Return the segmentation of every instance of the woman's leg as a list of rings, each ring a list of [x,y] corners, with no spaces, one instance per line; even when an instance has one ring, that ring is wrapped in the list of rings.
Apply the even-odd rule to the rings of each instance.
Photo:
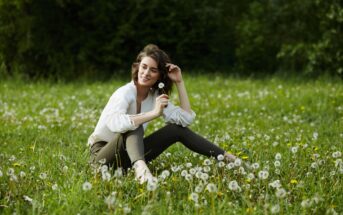
[[[216,145],[207,140],[186,127],[179,126],[174,124],[169,124],[144,139],[145,156],[145,160],[148,162],[154,159],[159,155],[171,145],[176,142],[180,142],[188,148],[193,151],[206,156],[212,156],[216,157],[220,154],[224,155],[227,152]]]
[[[114,169],[118,167],[122,167],[125,169],[129,167],[130,167],[130,160],[125,150],[124,145],[123,138],[122,134],[117,133],[113,141],[106,143],[108,142],[102,142],[94,143],[94,144],[91,148],[91,152],[92,162],[96,164],[97,164],[101,163],[109,166],[114,168]]]
[[[130,131],[126,133],[125,132],[124,138],[125,136],[125,142],[126,150],[135,171],[135,176],[136,178],[141,184],[147,181],[153,180],[154,177],[152,175],[149,169],[146,164],[144,155],[145,153],[143,140],[144,134],[144,130],[142,126],[139,126],[136,130]]]

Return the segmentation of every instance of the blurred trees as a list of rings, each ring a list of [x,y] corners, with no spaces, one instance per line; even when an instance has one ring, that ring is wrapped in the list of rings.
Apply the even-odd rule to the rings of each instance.
[[[342,53],[342,33],[343,11],[341,2],[337,0],[287,0],[236,1],[232,0],[201,1],[191,0],[117,0],[113,1],[103,0],[0,0],[0,57],[1,69],[9,74],[21,73],[33,78],[42,77],[72,78],[88,74],[108,76],[119,71],[129,72],[131,64],[139,51],[148,43],[155,43],[170,54],[173,60],[185,69],[193,70],[212,71],[221,70],[229,72],[233,70],[248,73],[258,72],[269,73],[279,70],[318,73],[343,74]]]

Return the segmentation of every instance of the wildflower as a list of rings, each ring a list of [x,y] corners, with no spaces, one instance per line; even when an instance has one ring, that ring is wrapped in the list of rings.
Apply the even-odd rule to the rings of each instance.
[[[275,168],[276,167],[280,167],[281,165],[280,161],[278,160],[277,159],[274,163]]]
[[[234,181],[230,181],[229,184],[229,189],[233,191],[240,191],[241,189],[236,180],[232,180]]]
[[[206,173],[202,173],[201,175],[201,179],[205,181],[209,178],[209,175]]]
[[[202,184],[198,184],[195,188],[195,192],[200,193],[203,191],[204,187]]]
[[[58,185],[55,183],[56,184],[52,185],[52,190],[57,190],[58,189]]]
[[[226,166],[226,168],[230,170],[234,168],[234,163],[228,163]]]
[[[119,167],[115,170],[114,175],[114,177],[119,178],[123,176],[123,171],[121,167]]]
[[[297,153],[298,149],[298,147],[296,146],[292,147],[291,146],[291,151],[293,154]]]
[[[222,161],[221,161],[218,163],[218,167],[221,168],[225,166],[225,163]]]
[[[223,161],[224,159],[224,155],[220,154],[217,156],[217,160],[219,161]]]
[[[333,152],[332,155],[333,158],[337,158],[341,157],[341,152],[339,151],[335,151],[337,152]]]
[[[318,132],[314,132],[313,135],[313,139],[316,140],[318,139]]]
[[[197,169],[192,168],[189,170],[190,174],[195,175],[197,171],[195,170]]]
[[[182,170],[181,175],[183,177],[184,177],[188,174],[187,170]]]
[[[185,178],[187,181],[191,181],[193,178],[191,174],[186,174]]]
[[[211,160],[207,159],[205,159],[203,163],[203,165],[207,166],[212,164]]]
[[[26,173],[24,171],[20,171],[19,176],[22,178],[26,177]]]
[[[304,208],[307,208],[311,207],[311,201],[308,199],[306,199],[301,202],[301,206]]]
[[[260,167],[259,163],[253,163],[251,166],[251,168],[256,170],[257,169]]]
[[[269,174],[269,172],[265,170],[263,170],[259,172],[258,175],[260,179],[264,180],[268,178]]]
[[[170,176],[170,172],[168,170],[164,170],[161,174],[162,177],[165,178],[169,177]]]
[[[13,154],[9,159],[9,161],[11,161],[12,162],[16,160],[16,158]]]
[[[275,156],[275,160],[281,160],[282,156],[280,153],[277,153]]]
[[[335,161],[335,167],[339,167],[343,166],[343,164],[342,159],[338,159],[336,160]]]
[[[248,179],[251,180],[255,178],[255,175],[253,173],[249,173],[247,176]]]
[[[275,174],[280,175],[281,172],[280,169],[275,169],[274,173],[275,171]]]
[[[312,162],[314,163],[311,163],[311,168],[315,169],[318,168],[318,164],[316,162]]]
[[[237,167],[241,166],[242,162],[241,159],[237,158],[236,158],[234,162],[234,165]]]
[[[47,174],[45,173],[40,173],[39,178],[43,180],[45,180],[47,178]]]
[[[269,182],[269,186],[273,187],[274,188],[280,188],[281,186],[280,180],[276,180],[274,181],[270,183]]]
[[[105,201],[105,202],[109,208],[113,205],[114,205],[114,204],[116,200],[115,194],[117,193],[113,192],[112,194],[106,197],[104,201]]]
[[[160,89],[164,88],[164,83],[162,82],[161,81],[158,85],[159,90]]]
[[[91,190],[92,186],[92,184],[86,181],[87,182],[83,183],[82,187],[84,191],[88,191]]]
[[[275,193],[276,197],[279,198],[284,198],[286,195],[286,190],[282,188],[278,188]]]
[[[101,172],[103,173],[108,171],[108,166],[106,165],[102,165],[101,168]]]
[[[208,166],[206,166],[203,168],[204,172],[210,172],[211,170],[212,169]]]
[[[193,192],[193,193],[190,194],[189,199],[197,203],[199,198],[199,195],[198,194]]]
[[[147,190],[150,191],[155,191],[157,189],[158,185],[158,183],[157,182],[153,180],[149,180],[147,184]]]
[[[25,201],[27,201],[32,204],[33,200],[33,199],[28,196],[24,195],[23,197]]]
[[[107,172],[102,172],[102,180],[105,181],[110,181],[111,177],[111,174],[110,173],[106,171]]]
[[[299,182],[295,179],[293,179],[289,182],[292,184],[297,184]]]
[[[10,176],[14,174],[15,172],[13,168],[9,168],[7,171],[7,175]]]
[[[177,166],[172,166],[171,169],[174,173],[175,172],[179,171],[179,167]]]
[[[63,173],[67,173],[68,171],[68,166],[63,166],[62,171]]]
[[[210,192],[217,192],[217,188],[215,184],[211,183],[209,183],[208,185],[207,183],[206,189]]]
[[[131,208],[126,205],[125,205],[123,209],[124,214],[127,214],[131,212]]]
[[[188,162],[187,164],[186,162],[186,167],[188,168],[192,167],[192,163]]]
[[[271,208],[271,214],[276,214],[280,212],[280,208],[279,204],[275,204],[277,205],[273,205]]]

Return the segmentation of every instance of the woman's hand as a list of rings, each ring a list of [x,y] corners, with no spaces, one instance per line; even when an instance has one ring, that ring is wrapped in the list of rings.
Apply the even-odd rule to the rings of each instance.
[[[168,76],[173,82],[178,83],[182,82],[182,77],[181,70],[178,66],[173,64],[167,63],[166,65],[168,72]]]
[[[161,95],[156,98],[156,100],[154,110],[153,110],[156,115],[159,116],[161,115],[164,109],[168,104],[169,99],[168,95],[164,94]]]

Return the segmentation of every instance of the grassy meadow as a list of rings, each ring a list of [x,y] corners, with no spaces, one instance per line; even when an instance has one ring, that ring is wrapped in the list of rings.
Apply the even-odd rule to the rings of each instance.
[[[244,79],[205,75],[184,75],[187,88],[197,118],[190,128],[239,157],[234,163],[225,163],[193,153],[180,144],[175,144],[149,165],[159,183],[141,185],[136,182],[132,170],[123,176],[119,170],[115,172],[104,168],[93,168],[88,164],[89,154],[87,139],[92,132],[104,106],[115,89],[128,81],[112,79],[104,83],[96,82],[55,83],[12,81],[0,81],[0,214],[218,214],[343,214],[343,208],[343,86],[342,81],[322,79],[314,80],[273,77],[258,79]],[[157,119],[149,124],[146,135],[164,125],[163,119]],[[174,88],[171,99],[177,104],[177,94]]]

